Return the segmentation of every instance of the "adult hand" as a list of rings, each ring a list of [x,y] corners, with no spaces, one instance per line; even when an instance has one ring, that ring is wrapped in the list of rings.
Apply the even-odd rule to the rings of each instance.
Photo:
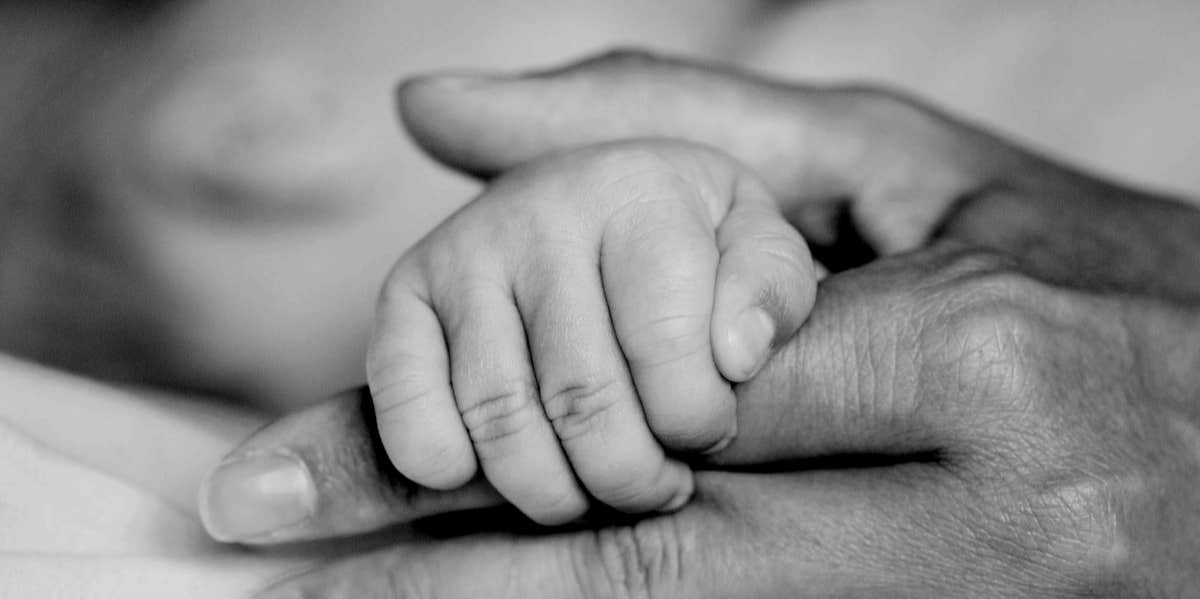
[[[1191,390],[1198,356],[1181,352],[1196,317],[1159,302],[1115,300],[1049,287],[985,254],[941,246],[830,278],[810,322],[756,380],[739,388],[741,436],[719,460],[725,466],[840,454],[892,454],[896,463],[861,469],[803,469],[771,474],[697,473],[697,499],[680,512],[631,525],[530,537],[500,534],[406,543],[339,562],[286,582],[265,596],[301,590],[318,597],[605,597],[1046,596],[1183,596],[1192,583],[1200,521],[1197,411]],[[376,484],[378,454],[358,454],[318,419],[297,414],[283,435],[278,427],[262,433],[271,452],[286,449],[312,472],[314,504],[303,532],[337,533],[366,516],[402,519],[467,506],[465,495],[439,504],[403,483]]]
[[[920,247],[936,234],[967,237],[972,244],[1005,252],[1014,247],[1037,273],[1058,282],[1113,286],[1153,295],[1200,297],[1200,279],[1195,278],[1195,212],[1184,205],[1141,194],[1131,203],[1129,191],[1069,170],[892,90],[862,86],[826,88],[781,83],[699,65],[632,52],[616,52],[553,71],[521,77],[433,76],[410,81],[399,89],[401,115],[414,138],[439,161],[486,177],[542,154],[591,143],[634,137],[675,137],[720,148],[754,169],[773,187],[810,245],[831,245],[822,255],[834,269],[860,256],[846,256],[847,231],[884,255]],[[947,219],[956,209],[962,218]]]
[[[868,91],[820,91],[771,85],[683,65],[617,56],[530,81],[425,83],[407,89],[448,103],[405,104],[410,120],[430,123],[418,137],[440,156],[483,172],[506,165],[507,156],[590,142],[608,125],[620,136],[637,132],[620,100],[642,88],[643,113],[659,102],[669,108],[643,120],[644,134],[678,134],[721,145],[794,199],[850,198],[863,235],[885,254],[933,240],[930,247],[834,275],[823,284],[811,320],[754,380],[737,387],[739,438],[713,459],[715,467],[778,464],[775,474],[704,472],[697,475],[697,500],[680,512],[630,525],[529,537],[496,534],[400,545],[336,563],[282,583],[268,593],[305,591],[317,596],[448,597],[739,596],[1185,596],[1197,583],[1194,557],[1200,547],[1200,408],[1195,393],[1200,354],[1196,343],[1200,216],[1186,207],[1092,180],[1033,157],[909,101]],[[294,536],[317,536],[359,530],[464,505],[405,507],[404,499],[426,497],[395,478],[382,494],[371,442],[329,452],[341,434],[364,438],[364,423],[329,431],[321,418],[301,413],[267,429],[231,457],[235,465],[265,450],[296,457],[312,500]],[[437,120],[467,105],[503,107],[514,120],[496,126],[509,143],[489,146],[490,128],[455,139],[453,119]],[[561,104],[549,130],[531,126],[545,108],[535,98],[581,100],[577,118]],[[235,489],[242,480],[225,469],[210,479],[209,493]],[[251,484],[221,506],[262,505]],[[798,460],[856,455],[845,468]],[[520,121],[519,97],[526,97],[529,117]],[[348,413],[352,401],[323,408]],[[800,222],[820,230],[822,218]]]

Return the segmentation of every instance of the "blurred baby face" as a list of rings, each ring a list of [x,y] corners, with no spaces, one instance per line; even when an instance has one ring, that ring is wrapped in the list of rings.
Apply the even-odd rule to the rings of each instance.
[[[363,381],[363,362],[377,288],[391,264],[413,242],[473,195],[478,185],[449,173],[422,156],[399,131],[391,104],[391,89],[404,74],[462,65],[481,68],[553,63],[612,44],[654,40],[680,51],[699,53],[735,21],[724,11],[673,3],[649,9],[631,1],[618,10],[546,2],[450,3],[306,2],[246,3],[214,1],[180,5],[147,25],[108,36],[84,78],[54,94],[57,107],[43,109],[36,156],[45,185],[25,213],[4,270],[7,284],[0,306],[28,317],[0,329],[0,341],[11,350],[95,374],[214,391],[278,408],[306,402]]]

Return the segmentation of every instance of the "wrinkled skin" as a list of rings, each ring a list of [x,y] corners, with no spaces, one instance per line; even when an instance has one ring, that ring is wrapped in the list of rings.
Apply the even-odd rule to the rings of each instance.
[[[675,136],[720,147],[759,172],[787,202],[807,238],[841,242],[821,199],[848,198],[854,228],[883,258],[833,274],[822,283],[811,319],[753,380],[737,386],[739,436],[696,475],[697,498],[680,512],[634,523],[539,534],[491,533],[407,542],[333,563],[275,585],[264,596],[435,597],[1187,597],[1200,581],[1200,400],[1196,393],[1200,368],[1200,214],[1181,204],[1092,179],[1035,156],[911,101],[876,89],[822,90],[774,84],[636,55],[614,55],[527,80],[419,81],[406,88],[402,108],[419,141],[444,162],[487,175],[544,152],[608,139],[635,136]],[[480,482],[454,492],[427,492],[389,471],[355,397],[343,397],[280,421],[249,440],[229,458],[248,459],[267,449],[303,459],[320,495],[308,520],[289,530],[285,538],[320,538],[497,501]],[[636,112],[626,108],[648,98],[655,103]]]

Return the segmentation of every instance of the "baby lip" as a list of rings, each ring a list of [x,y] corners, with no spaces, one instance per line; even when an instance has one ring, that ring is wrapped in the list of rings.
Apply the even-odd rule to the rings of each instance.
[[[210,535],[221,541],[243,541],[270,536],[280,531],[303,523],[314,515],[317,502],[317,490],[307,466],[295,455],[285,452],[247,454],[224,462],[206,479],[201,491],[200,502],[201,518]]]

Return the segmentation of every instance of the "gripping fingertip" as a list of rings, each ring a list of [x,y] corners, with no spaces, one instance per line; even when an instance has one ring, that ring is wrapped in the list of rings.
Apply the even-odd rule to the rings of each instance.
[[[775,322],[767,312],[759,307],[751,307],[738,314],[729,325],[726,335],[724,355],[717,355],[719,369],[727,379],[734,382],[743,382],[753,377],[768,359],[776,332]]]
[[[693,474],[690,470],[685,468],[686,472],[684,479],[684,483],[679,490],[660,510],[662,513],[671,513],[677,511],[686,505],[693,497],[695,490],[695,486]]]

